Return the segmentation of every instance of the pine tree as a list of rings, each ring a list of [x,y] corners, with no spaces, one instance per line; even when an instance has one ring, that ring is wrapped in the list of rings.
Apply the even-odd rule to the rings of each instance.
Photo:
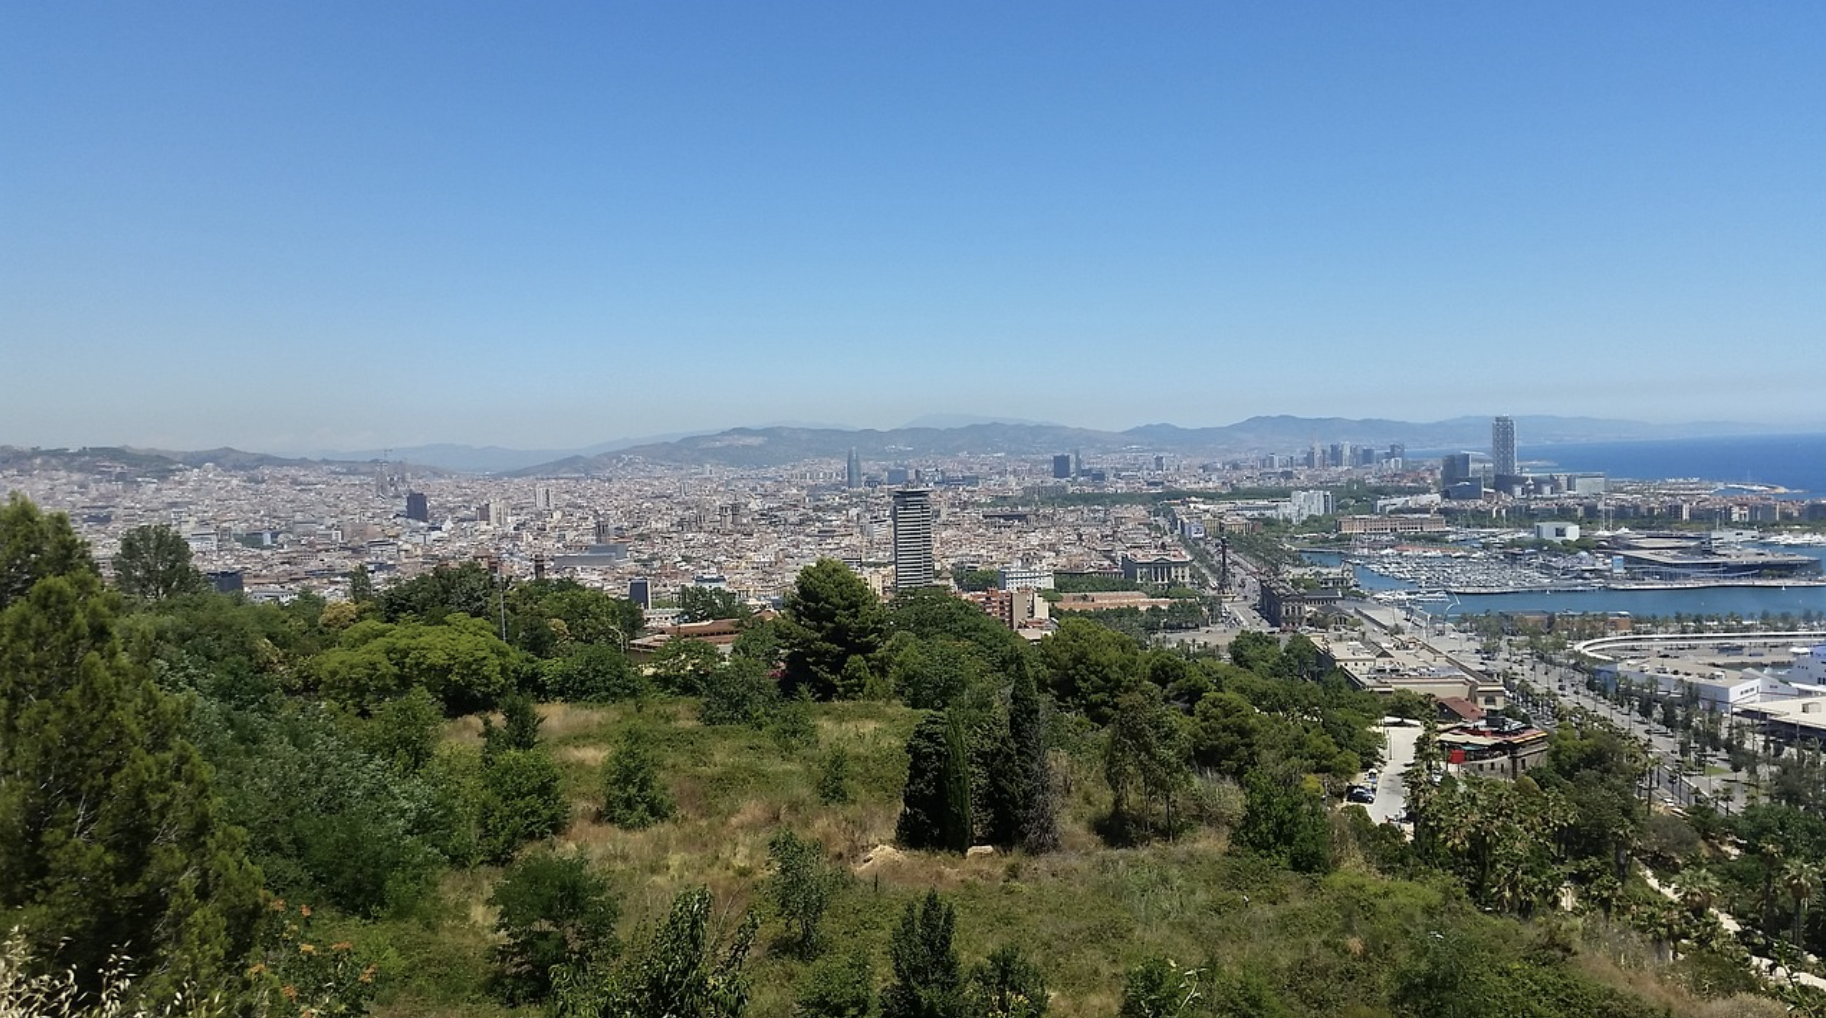
[[[0,907],[23,929],[35,956],[58,968],[72,968],[92,989],[111,954],[126,954],[151,975],[146,990],[168,991],[184,980],[217,986],[236,968],[250,941],[259,912],[260,873],[246,860],[244,833],[220,820],[207,768],[196,748],[183,738],[183,705],[159,692],[147,671],[124,654],[115,626],[114,595],[103,587],[63,516],[42,517],[25,501],[14,499],[0,515],[0,697]]]
[[[1009,709],[1009,730],[1020,793],[1018,832],[1021,846],[1030,853],[1040,854],[1057,850],[1059,843],[1056,797],[1048,764],[1044,712],[1038,691],[1025,659],[1017,653],[1009,665],[1013,680]]]
[[[116,585],[127,595],[155,601],[178,595],[201,592],[208,585],[200,572],[193,566],[191,549],[182,535],[169,525],[156,524],[136,527],[123,534],[119,552],[113,560]]]
[[[960,1018],[964,1012],[963,985],[960,965],[953,944],[955,917],[953,907],[939,899],[936,891],[929,891],[922,903],[908,903],[889,947],[895,980],[881,996],[881,1018]]]
[[[95,574],[95,567],[86,544],[75,534],[64,514],[43,514],[34,503],[15,491],[0,512],[0,610],[24,597],[39,579],[82,572]]]

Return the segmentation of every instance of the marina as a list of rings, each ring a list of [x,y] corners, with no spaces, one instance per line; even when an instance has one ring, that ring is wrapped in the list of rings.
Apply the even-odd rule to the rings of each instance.
[[[1317,564],[1349,566],[1359,587],[1378,600],[1450,615],[1513,611],[1591,613],[1628,612],[1638,617],[1706,616],[1752,618],[1789,616],[1796,619],[1826,617],[1826,586],[1817,581],[1742,582],[1700,584],[1658,583],[1587,585],[1549,582],[1541,575],[1513,588],[1493,589],[1494,584],[1453,583],[1456,578],[1507,576],[1474,566],[1458,574],[1453,569],[1467,560],[1424,557],[1427,568],[1390,567],[1394,556],[1307,552],[1306,557]],[[1826,558],[1826,547],[1809,546],[1792,549],[1817,559]],[[1402,579],[1396,572],[1415,574],[1415,580]]]

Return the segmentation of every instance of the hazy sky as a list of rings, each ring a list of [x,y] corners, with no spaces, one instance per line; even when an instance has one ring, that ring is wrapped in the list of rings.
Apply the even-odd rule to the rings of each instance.
[[[887,428],[935,412],[1004,415],[1115,429],[1150,421],[1209,426],[1263,413],[1436,419],[1461,414],[1567,413],[1658,420],[1734,419],[1813,427],[1826,415],[1826,3],[1787,3],[902,3],[0,3],[0,444],[352,449],[443,441],[553,447],[670,431],[800,419]]]

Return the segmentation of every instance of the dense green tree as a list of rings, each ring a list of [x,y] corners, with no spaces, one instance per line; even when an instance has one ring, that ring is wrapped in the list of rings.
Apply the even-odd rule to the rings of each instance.
[[[867,954],[860,950],[853,950],[847,953],[829,956],[811,966],[799,984],[792,1018],[869,1018],[874,1014],[876,999],[873,970]]]
[[[574,646],[565,656],[550,659],[543,663],[546,691],[552,699],[573,702],[598,703],[638,700],[651,693],[652,683],[643,671],[634,667],[620,650],[611,645],[582,644]]]
[[[1330,827],[1319,795],[1292,775],[1273,775],[1264,771],[1256,771],[1249,776],[1244,821],[1238,831],[1238,840],[1247,848],[1298,872],[1323,873],[1331,869]]]
[[[206,588],[208,582],[193,565],[190,545],[178,531],[166,524],[153,524],[134,527],[123,534],[119,551],[112,561],[116,584],[127,596],[156,601],[183,594],[198,593]]]
[[[960,853],[967,851],[972,842],[974,826],[971,792],[972,777],[968,742],[961,717],[955,712],[946,712],[945,756],[940,775],[940,782],[945,805],[940,815],[939,847]]]
[[[925,587],[899,593],[888,606],[887,624],[890,634],[905,633],[923,640],[942,639],[962,642],[970,646],[980,662],[995,662],[1018,645],[1018,637],[975,604],[955,596],[942,588]]]
[[[233,971],[249,942],[258,907],[259,873],[247,860],[242,832],[223,822],[203,758],[184,736],[182,707],[155,687],[148,672],[125,655],[115,630],[113,596],[103,588],[63,516],[40,517],[30,503],[14,498],[0,515],[0,716],[0,906],[24,932],[38,957],[73,968],[91,990],[113,952],[132,954],[171,987],[184,978],[213,986]]]
[[[543,749],[501,751],[488,759],[483,769],[483,796],[479,811],[481,851],[486,859],[504,862],[525,841],[547,838],[564,828],[570,818],[570,808],[562,793],[562,776],[556,764]]]
[[[581,857],[539,852],[520,858],[507,871],[488,900],[497,913],[495,929],[503,942],[494,950],[499,972],[497,985],[509,1003],[536,1003],[552,994],[552,971],[561,965],[587,969],[600,966],[614,956],[618,947],[615,931],[620,909],[608,886]]]
[[[839,691],[844,667],[852,656],[872,657],[880,648],[885,637],[887,611],[865,581],[836,559],[822,559],[801,571],[785,599],[780,628],[786,650],[784,682],[788,692],[807,687],[817,699],[831,699]]]
[[[922,718],[907,742],[908,774],[903,793],[903,808],[897,824],[897,840],[911,848],[934,848],[962,852],[968,847],[972,828],[969,795],[970,774],[961,726],[944,712],[933,712]]]
[[[629,642],[640,633],[644,616],[638,604],[583,586],[570,578],[513,584],[505,593],[509,639],[514,646],[542,658],[564,657],[583,647],[612,648],[625,653]]]
[[[244,707],[202,699],[193,707],[189,732],[212,766],[225,818],[249,832],[249,854],[264,872],[268,888],[294,898],[329,903],[353,914],[374,915],[419,901],[445,860],[465,860],[473,853],[471,821],[460,793],[425,771],[431,758],[408,770],[421,748],[402,719],[341,722],[322,706],[275,700]],[[376,726],[401,721],[398,731],[376,733]]]
[[[772,673],[780,668],[784,651],[782,631],[782,625],[777,619],[770,618],[762,620],[753,620],[741,627],[731,648],[731,659],[745,659],[756,663],[763,672]]]
[[[983,678],[986,670],[982,660],[971,644],[942,637],[925,638],[906,634],[896,634],[890,641],[884,656],[889,657],[888,676],[895,695],[908,706],[924,710],[945,710],[960,701],[969,687]]]
[[[1050,691],[1061,707],[1082,712],[1093,721],[1102,724],[1108,721],[1120,696],[1141,682],[1141,655],[1133,640],[1085,619],[1067,618],[1060,622],[1057,630],[1039,643],[1037,648],[1038,660]]]
[[[659,687],[666,692],[682,695],[700,695],[725,663],[722,653],[713,645],[700,640],[687,638],[674,638],[665,642],[653,656],[650,662],[652,676]]]
[[[1173,836],[1180,820],[1174,808],[1191,782],[1186,745],[1177,716],[1162,703],[1159,691],[1150,686],[1128,692],[1119,700],[1106,732],[1104,774],[1113,794],[1111,822],[1120,840],[1162,833]],[[1156,820],[1156,807],[1162,815]]]
[[[380,592],[377,602],[384,619],[397,622],[410,616],[426,622],[435,622],[450,614],[461,614],[474,618],[495,619],[501,609],[502,585],[480,562],[470,561],[455,565],[439,565],[430,572],[389,586]]]
[[[1263,676],[1281,675],[1280,659],[1282,651],[1279,639],[1271,633],[1252,631],[1242,631],[1235,636],[1228,648],[1233,664]]]
[[[1200,700],[1194,710],[1190,736],[1192,755],[1200,765],[1239,780],[1256,766],[1263,730],[1272,722],[1239,694],[1215,693]]]
[[[460,614],[445,614],[439,624],[360,622],[344,632],[334,647],[315,657],[310,667],[325,697],[359,713],[370,713],[386,701],[415,687],[427,690],[452,715],[488,709],[515,686],[523,657],[498,639],[487,622]]]
[[[601,777],[602,801],[600,816],[604,821],[628,829],[642,829],[667,820],[673,815],[675,808],[672,798],[660,782],[657,763],[653,753],[651,736],[643,727],[630,730],[604,764]]]
[[[780,700],[778,685],[759,662],[752,658],[733,656],[729,661],[706,678],[699,709],[700,721],[710,725],[746,725],[758,728],[763,727],[771,717]]]
[[[951,905],[941,900],[935,891],[929,891],[920,903],[909,902],[889,944],[894,980],[881,996],[881,1018],[963,1018],[965,1005],[961,967],[953,944],[955,913]]]
[[[71,528],[67,515],[60,513],[44,514],[35,504],[17,492],[12,492],[0,512],[0,609],[25,596],[38,580],[52,576],[64,576],[81,572],[94,574],[96,570],[87,545]]]
[[[1024,656],[1017,653],[1008,659],[1005,668],[1011,675],[1008,721],[1009,740],[1013,751],[1012,770],[1017,792],[1017,812],[1016,833],[1020,846],[1030,853],[1041,854],[1056,850],[1059,844],[1057,794],[1048,760],[1045,708]]]
[[[752,613],[733,591],[692,585],[681,588],[678,597],[678,606],[681,612],[681,620],[687,622],[700,622],[723,619],[744,619]]]
[[[1000,577],[995,569],[957,567],[952,570],[952,579],[960,590],[971,592],[979,592],[994,589]]]
[[[514,692],[501,698],[502,723],[498,728],[488,716],[482,719],[483,750],[485,758],[491,758],[498,753],[511,750],[531,750],[537,745],[542,721],[531,698]]]
[[[1529,775],[1542,788],[1563,796],[1570,810],[1570,821],[1562,836],[1563,849],[1573,858],[1607,859],[1619,881],[1628,878],[1628,858],[1642,830],[1643,814],[1636,788],[1644,767],[1639,748],[1611,730],[1563,724],[1554,734],[1545,761]]]
[[[374,756],[392,763],[404,772],[416,774],[432,759],[440,736],[443,718],[437,704],[426,690],[415,689],[381,707],[361,729],[363,744]]]
[[[769,857],[774,869],[765,886],[765,893],[786,928],[785,944],[800,958],[814,957],[822,946],[821,923],[839,888],[840,874],[828,862],[822,845],[815,841],[801,838],[790,830],[782,829],[769,840]]]

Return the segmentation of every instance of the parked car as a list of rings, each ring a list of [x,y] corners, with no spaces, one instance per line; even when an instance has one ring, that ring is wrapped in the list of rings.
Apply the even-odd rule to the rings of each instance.
[[[1346,797],[1348,802],[1362,804],[1370,804],[1375,802],[1376,795],[1371,789],[1361,786],[1351,786]]]

